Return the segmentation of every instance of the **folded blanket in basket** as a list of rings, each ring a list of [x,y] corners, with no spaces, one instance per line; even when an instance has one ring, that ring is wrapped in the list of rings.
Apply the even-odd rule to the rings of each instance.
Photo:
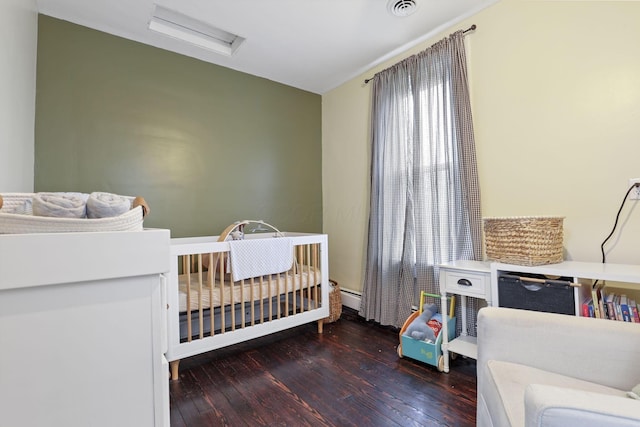
[[[80,193],[37,193],[33,195],[32,202],[33,215],[37,216],[69,218],[82,218],[86,217],[86,207],[87,195]]]
[[[90,218],[107,218],[119,216],[130,210],[132,206],[132,198],[109,193],[99,192],[94,192],[89,195],[86,205],[87,217]]]
[[[229,250],[233,279],[235,281],[271,274],[276,274],[289,270],[293,263],[293,242],[291,238],[283,237],[265,238],[229,241],[230,252]]]

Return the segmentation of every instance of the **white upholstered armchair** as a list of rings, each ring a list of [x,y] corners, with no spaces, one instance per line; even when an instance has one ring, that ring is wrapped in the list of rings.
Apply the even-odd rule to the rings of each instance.
[[[533,426],[582,427],[594,426],[620,427],[640,426],[640,401],[627,397],[627,392],[640,383],[640,324],[494,307],[480,309],[478,320],[478,361],[477,427]]]

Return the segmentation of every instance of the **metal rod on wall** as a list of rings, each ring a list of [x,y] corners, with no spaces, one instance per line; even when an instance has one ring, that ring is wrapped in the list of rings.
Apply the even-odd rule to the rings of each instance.
[[[474,24],[472,24],[469,28],[463,31],[463,34],[465,34],[469,32],[473,31],[478,27]],[[364,80],[364,84],[368,84],[372,79],[373,81],[373,77]]]
[[[473,31],[478,27],[474,24],[472,24],[468,29],[463,31],[463,34],[465,34],[471,31]]]

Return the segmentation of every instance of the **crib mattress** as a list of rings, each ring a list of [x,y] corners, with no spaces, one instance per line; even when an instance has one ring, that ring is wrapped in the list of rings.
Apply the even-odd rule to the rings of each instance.
[[[222,287],[220,280],[216,279],[214,286],[210,286],[205,272],[202,276],[202,285],[200,285],[200,278],[198,273],[192,273],[190,277],[186,274],[179,275],[179,302],[180,312],[187,312],[187,300],[189,300],[189,311],[214,308],[233,303],[250,302],[270,298],[313,286],[321,284],[321,270],[312,267],[300,273],[289,272],[245,280],[233,283],[226,279]],[[186,290],[190,288],[189,298]]]

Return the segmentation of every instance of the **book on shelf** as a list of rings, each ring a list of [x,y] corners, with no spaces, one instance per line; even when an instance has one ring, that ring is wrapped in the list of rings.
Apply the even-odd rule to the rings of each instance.
[[[602,302],[602,290],[606,283],[602,282],[601,283],[597,283],[592,286],[591,292],[591,296],[593,304],[594,317],[599,318],[605,318],[602,307],[603,307]]]
[[[594,302],[593,296],[586,297],[582,304],[582,316],[589,317],[599,317],[605,319],[636,323],[640,323],[640,308],[636,300],[624,294],[618,294],[614,292],[605,291],[602,288],[599,294],[596,289],[592,289],[592,295],[596,295],[596,300],[600,298],[599,302]]]
[[[606,301],[608,316],[607,318],[613,320],[617,320],[616,311],[615,312],[614,302],[615,294],[611,293],[610,293],[606,295]]]
[[[631,299],[629,301],[631,309],[632,314],[631,318],[634,323],[640,323],[640,314],[637,307],[635,300]]]
[[[622,320],[626,322],[631,322],[628,299],[626,295],[625,296],[624,294],[620,296],[620,307],[622,316]]]
[[[625,301],[625,300],[622,295],[617,295],[615,300],[616,309],[618,317],[618,320],[623,321],[624,321],[623,310],[623,301]]]
[[[602,318],[607,319],[609,319],[608,306],[607,308],[606,299],[606,292],[604,286],[600,289],[601,293],[601,294],[599,298],[599,309],[601,313]]]
[[[583,302],[581,307],[582,309],[582,316],[585,317],[594,317],[592,316],[593,310],[593,306],[592,299],[591,297],[587,297]]]

